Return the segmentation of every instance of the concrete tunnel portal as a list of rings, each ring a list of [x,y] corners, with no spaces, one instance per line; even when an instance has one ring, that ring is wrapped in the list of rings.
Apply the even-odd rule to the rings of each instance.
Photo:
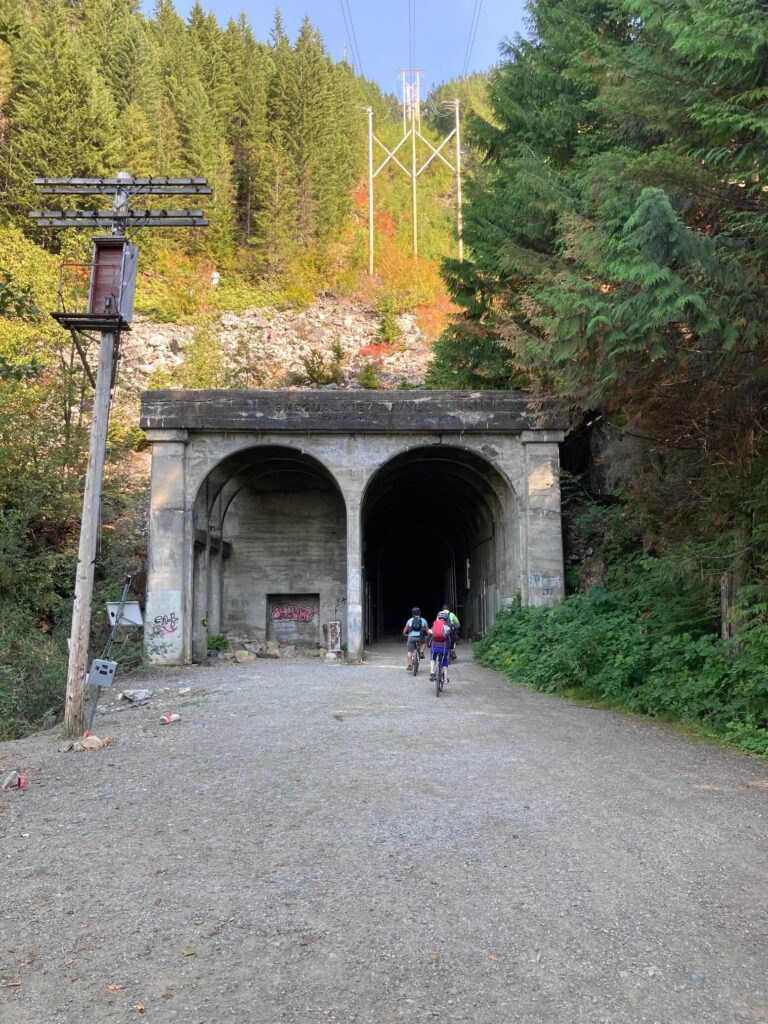
[[[168,391],[143,394],[141,424],[152,447],[145,642],[149,659],[163,665],[205,659],[210,636],[223,633],[247,643],[274,640],[281,644],[325,645],[333,620],[341,624],[342,647],[350,661],[360,660],[366,644],[398,632],[416,604],[430,620],[445,600],[459,613],[464,635],[481,635],[489,629],[497,612],[518,597],[524,604],[551,605],[564,596],[558,448],[564,425],[561,412],[514,392]]]

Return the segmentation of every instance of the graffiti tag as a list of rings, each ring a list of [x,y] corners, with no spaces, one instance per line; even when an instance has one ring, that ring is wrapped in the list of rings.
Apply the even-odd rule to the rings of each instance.
[[[273,607],[271,616],[273,621],[292,621],[306,623],[310,622],[313,618],[315,613],[315,609],[311,607],[292,605],[277,605]]]
[[[153,619],[153,635],[171,635],[177,631],[179,624],[179,618],[175,612],[158,615]]]

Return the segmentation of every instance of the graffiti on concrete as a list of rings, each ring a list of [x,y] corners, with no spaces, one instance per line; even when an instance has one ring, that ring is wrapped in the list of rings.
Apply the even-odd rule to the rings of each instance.
[[[315,608],[304,606],[283,604],[274,606],[272,610],[272,621],[287,621],[307,623],[313,619],[315,612]]]
[[[153,628],[152,635],[156,637],[161,636],[171,636],[177,632],[180,623],[179,616],[174,612],[156,615],[153,620]]]
[[[332,620],[328,622],[328,650],[334,652],[341,652],[341,621],[337,620]]]

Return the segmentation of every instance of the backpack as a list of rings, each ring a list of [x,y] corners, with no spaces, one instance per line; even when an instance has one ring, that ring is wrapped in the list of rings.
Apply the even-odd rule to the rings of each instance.
[[[433,635],[433,639],[441,641],[446,638],[448,631],[448,623],[444,620],[439,618],[434,621],[432,629]]]
[[[423,634],[426,623],[423,617],[415,616],[409,620],[408,626],[409,632],[413,632],[418,631],[419,635]]]

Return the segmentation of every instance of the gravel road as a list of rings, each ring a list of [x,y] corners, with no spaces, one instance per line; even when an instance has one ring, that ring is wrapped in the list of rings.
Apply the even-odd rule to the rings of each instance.
[[[0,1023],[5,1024],[148,1021],[193,1024],[290,1024],[425,1022],[488,1024],[737,1024],[768,1021],[768,766],[637,718],[563,702],[515,686],[469,661],[466,645],[446,693],[437,700],[425,673],[414,680],[404,671],[402,646],[378,647],[364,666],[340,666],[299,659],[167,670],[148,678],[160,691],[148,706],[99,716],[95,732],[115,736],[115,746],[94,752],[60,754],[54,732],[0,745],[0,771],[27,769],[29,789],[1,794]],[[158,718],[171,707],[182,721],[163,727]]]

